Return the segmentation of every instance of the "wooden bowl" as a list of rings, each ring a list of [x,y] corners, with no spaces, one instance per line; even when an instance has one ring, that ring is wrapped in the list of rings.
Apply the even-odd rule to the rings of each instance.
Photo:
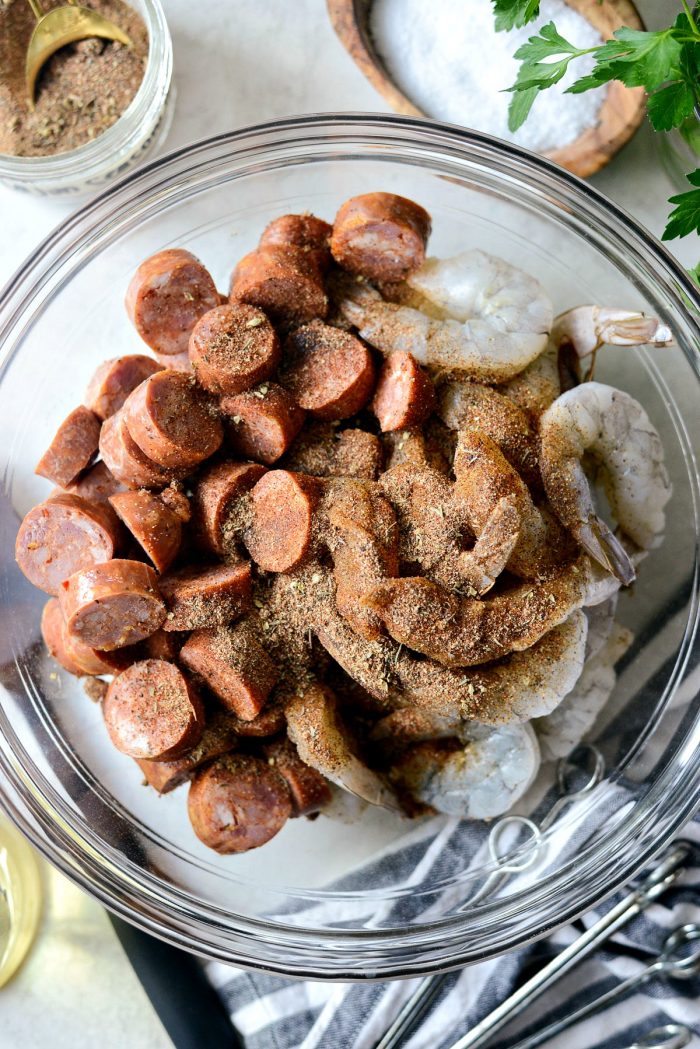
[[[643,88],[628,88],[616,80],[608,86],[607,95],[600,109],[597,123],[583,132],[566,147],[543,154],[580,177],[589,176],[601,169],[631,137],[642,121],[645,113],[645,93]],[[422,117],[427,116],[407,98],[393,82],[374,46],[369,29],[369,14],[372,0],[327,0],[327,7],[332,24],[340,40],[361,71],[395,111],[403,115]],[[567,0],[568,5],[586,18],[606,40],[623,24],[636,29],[645,29],[632,0]]]

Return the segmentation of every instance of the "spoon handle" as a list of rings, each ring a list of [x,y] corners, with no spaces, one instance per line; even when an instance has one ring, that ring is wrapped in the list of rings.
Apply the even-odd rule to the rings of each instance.
[[[40,4],[38,0],[28,0],[28,2],[37,21],[37,22],[43,17],[44,13]]]

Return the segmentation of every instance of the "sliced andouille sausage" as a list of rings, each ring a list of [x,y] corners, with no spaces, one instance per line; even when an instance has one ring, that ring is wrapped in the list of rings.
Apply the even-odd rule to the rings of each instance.
[[[273,741],[265,745],[264,751],[269,763],[283,776],[289,788],[292,804],[292,817],[298,817],[319,812],[332,800],[332,794],[328,781],[315,769],[306,764],[299,756],[296,746],[287,738]]]
[[[114,559],[74,574],[61,585],[59,597],[68,632],[92,647],[107,651],[137,643],[156,631],[164,622],[167,610],[158,590],[156,573],[151,567],[141,562],[123,559]]]
[[[180,517],[165,505],[159,497],[145,490],[122,492],[110,498],[110,504],[129,531],[143,549],[158,571],[165,573],[177,556],[182,540],[182,522]]]
[[[23,573],[36,587],[55,596],[59,594],[62,583],[76,572],[113,559],[118,540],[118,524],[111,508],[68,493],[60,493],[30,510],[21,523],[16,540],[16,560]]]
[[[112,675],[122,671],[139,658],[138,646],[107,652],[102,652],[92,648],[79,639],[68,633],[64,617],[58,599],[52,597],[44,607],[41,624],[42,636],[51,655],[69,672],[78,676]]]
[[[245,458],[250,458],[269,465],[275,462],[287,451],[302,427],[305,417],[305,411],[298,406],[289,392],[276,383],[266,382],[254,389],[237,395],[221,398],[220,408],[228,420],[228,443],[233,452]]]
[[[136,759],[148,784],[160,794],[166,794],[191,779],[197,768],[210,761],[234,749],[238,740],[238,736],[233,723],[235,719],[225,711],[216,711],[208,717],[200,740],[188,753],[179,758],[169,761],[157,761],[145,759]]]
[[[283,470],[274,470],[267,473],[258,481],[251,493],[252,515],[251,522],[244,535],[244,542],[253,560],[264,570],[274,572],[284,572],[293,569],[303,561],[309,551],[312,535],[313,512],[320,493],[320,482],[312,477]]]
[[[168,470],[149,459],[141,450],[130,435],[122,409],[104,422],[101,429],[99,447],[101,456],[112,475],[123,485],[129,488],[161,488],[183,472]]]
[[[372,394],[375,383],[375,367],[369,349],[354,335],[317,321],[295,329],[285,343],[285,361],[280,376],[280,380],[298,404],[315,416],[327,420],[339,420],[352,416],[367,404]]]
[[[238,735],[242,737],[260,738],[264,739],[277,735],[287,728],[283,704],[273,698],[267,702],[259,714],[251,720],[244,720],[231,712],[228,716]]]
[[[120,752],[137,759],[162,760],[175,759],[197,745],[202,735],[205,722],[204,708],[196,688],[174,664],[162,660],[146,659],[133,664],[111,682],[102,707],[105,722],[111,741]]]
[[[194,488],[192,506],[194,527],[199,543],[210,551],[222,557],[235,548],[237,538],[241,536],[248,522],[248,493],[266,472],[265,468],[259,464],[224,461],[206,468],[199,476]]]
[[[159,364],[164,368],[194,375],[194,372],[188,351],[180,353],[168,355],[155,353],[155,357]]]
[[[337,263],[348,271],[374,281],[401,281],[424,263],[426,246],[431,230],[431,217],[423,208],[409,199],[394,194],[377,192],[351,198],[343,204],[336,215],[331,241],[332,254]]]
[[[207,567],[190,566],[162,576],[159,582],[160,590],[167,607],[167,617],[163,625],[166,631],[193,630],[225,624],[252,608],[252,589],[250,565],[248,561]]]
[[[123,484],[112,474],[104,461],[99,461],[82,475],[65,490],[70,494],[74,494],[91,501],[107,504],[111,496],[124,489]]]
[[[237,302],[216,307],[200,318],[191,335],[189,345],[189,355],[198,383],[214,394],[233,395],[249,389],[272,375],[278,366],[281,356],[281,346],[275,331],[265,314],[254,306]]]
[[[43,640],[51,656],[66,670],[72,675],[80,676],[82,672],[81,668],[72,656],[65,643],[65,621],[58,600],[54,598],[50,598],[45,605],[42,614],[40,627]]]
[[[383,458],[383,449],[379,438],[375,435],[359,429],[346,429],[339,434],[334,451],[334,468],[333,473],[338,476],[369,480],[376,480],[382,470]]]
[[[311,214],[284,214],[271,221],[265,229],[259,240],[259,247],[264,248],[275,246],[284,248],[289,246],[302,249],[317,268],[325,273],[331,264],[330,241],[333,226]]]
[[[251,721],[259,715],[279,677],[278,669],[257,640],[253,629],[248,622],[244,621],[233,626],[199,630],[192,633],[179,653],[181,662],[204,680],[225,707],[232,711],[242,720]]]
[[[87,388],[84,403],[91,410],[103,421],[120,409],[131,392],[147,378],[164,367],[152,358],[144,355],[129,355],[105,361],[98,367]]]
[[[382,365],[371,408],[378,420],[383,432],[416,428],[422,424],[436,407],[436,395],[432,381],[409,352],[398,351],[390,354]]]
[[[71,484],[90,464],[97,452],[100,434],[100,420],[91,410],[84,406],[80,406],[71,412],[61,424],[49,447],[40,460],[35,469],[35,473],[48,479],[63,488]]]
[[[190,501],[180,485],[176,482],[172,482],[169,486],[163,489],[159,494],[160,500],[179,518],[181,522],[186,523],[191,519],[191,510]]]
[[[274,324],[285,327],[306,323],[315,318],[324,318],[328,311],[328,301],[321,271],[301,247],[268,245],[257,249],[242,258],[235,268],[231,281],[229,298],[231,302],[240,302],[255,306],[264,311]]]
[[[168,632],[160,628],[144,640],[140,645],[145,657],[176,662],[181,648],[188,634],[174,631]]]
[[[260,758],[235,753],[224,755],[195,774],[188,796],[188,813],[195,834],[208,847],[222,854],[241,853],[262,846],[281,830],[292,812],[290,794],[286,782],[279,773]]]
[[[223,426],[208,401],[189,376],[177,371],[160,370],[142,383],[129,395],[123,409],[128,432],[144,454],[160,466],[170,469],[194,467],[214,453],[223,441]]]
[[[199,260],[188,251],[181,249],[169,249],[160,252],[145,260],[137,269],[128,288],[125,303],[128,315],[141,337],[154,352],[168,356],[186,352],[191,331],[199,318],[219,303],[219,295],[211,276]]]

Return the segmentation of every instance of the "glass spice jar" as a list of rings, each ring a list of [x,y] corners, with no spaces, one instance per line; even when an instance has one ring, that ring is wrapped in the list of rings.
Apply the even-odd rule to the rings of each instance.
[[[91,141],[75,149],[52,156],[20,157],[0,153],[0,184],[40,195],[89,196],[146,159],[163,141],[170,127],[174,105],[174,89],[172,85],[172,42],[161,0],[127,0],[143,19],[149,34],[149,46],[144,77],[134,98],[125,111],[113,125]]]

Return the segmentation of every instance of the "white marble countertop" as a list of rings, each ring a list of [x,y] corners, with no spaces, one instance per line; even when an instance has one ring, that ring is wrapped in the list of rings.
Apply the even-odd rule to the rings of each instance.
[[[165,148],[176,148],[196,138],[276,117],[315,111],[389,111],[340,46],[327,19],[324,0],[226,0],[163,0],[174,40],[177,110]],[[44,864],[47,905],[37,943],[20,973],[0,994],[0,1049],[86,1049],[98,1044],[101,1049],[171,1049],[172,1044],[151,1007],[118,942],[102,908]],[[646,125],[618,158],[592,182],[643,222],[654,234],[661,234],[668,213],[666,199],[674,190],[661,166],[652,135]],[[72,210],[70,203],[34,198],[0,188],[0,284],[4,283],[33,247]],[[696,264],[700,255],[696,237],[671,246],[685,265]],[[652,29],[659,23],[661,5],[655,0],[639,0],[638,7]]]

